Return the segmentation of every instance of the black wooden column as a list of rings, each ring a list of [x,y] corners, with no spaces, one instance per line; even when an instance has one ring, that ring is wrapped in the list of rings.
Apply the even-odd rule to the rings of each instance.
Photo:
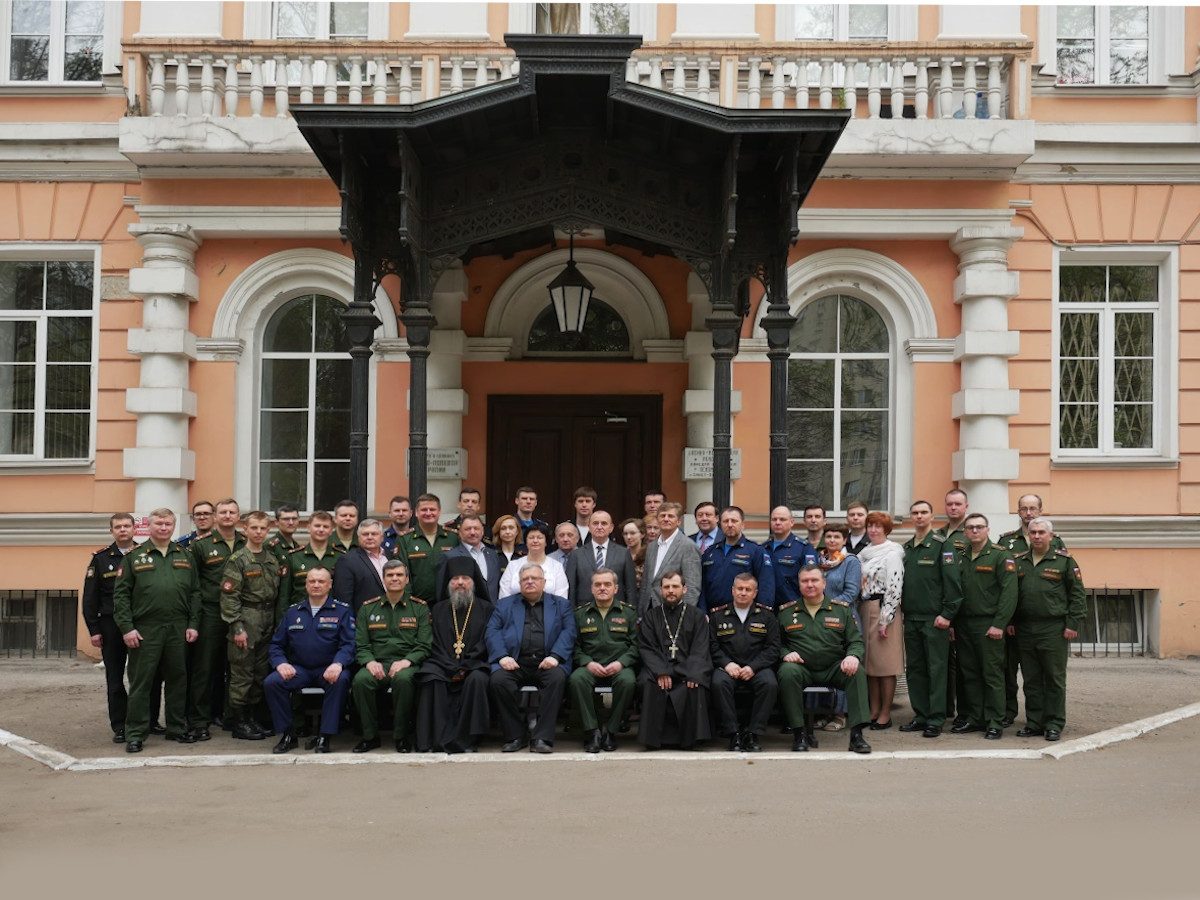
[[[349,496],[359,507],[360,515],[365,517],[368,511],[367,496],[369,434],[368,433],[370,374],[369,363],[376,329],[382,324],[373,311],[374,274],[372,260],[362,253],[355,253],[354,299],[340,315],[350,343],[351,373],[349,470]]]
[[[770,373],[769,496],[770,507],[789,505],[786,471],[787,443],[787,425],[786,418],[788,383],[788,365],[791,331],[797,319],[791,314],[787,294],[786,271],[786,256],[771,260],[769,275],[769,306],[761,324],[767,336]]]
[[[405,328],[410,362],[410,419],[408,461],[409,477],[409,492],[415,504],[416,497],[427,492],[428,481],[427,472],[427,369],[431,332],[437,321],[431,311],[427,292],[423,292],[410,301],[406,299],[400,319]],[[407,283],[405,293],[409,295]]]
[[[712,336],[714,367],[714,387],[712,483],[713,502],[719,510],[730,504],[731,495],[731,429],[732,361],[737,352],[741,319],[730,303],[714,304],[713,311],[705,320]]]

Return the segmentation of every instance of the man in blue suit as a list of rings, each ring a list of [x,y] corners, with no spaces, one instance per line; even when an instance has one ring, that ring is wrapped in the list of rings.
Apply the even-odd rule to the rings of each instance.
[[[436,595],[428,602],[432,604],[446,599],[450,578],[447,569],[448,559],[463,557],[473,561],[475,568],[473,579],[476,595],[494,605],[497,603],[501,576],[500,558],[497,551],[483,543],[484,527],[481,517],[472,513],[465,513],[461,517],[458,529],[460,544],[441,555],[438,561],[436,580]]]
[[[504,742],[502,752],[515,752],[529,745],[531,752],[552,753],[557,719],[569,673],[576,636],[576,624],[571,603],[567,598],[544,593],[545,575],[540,565],[526,562],[519,571],[520,594],[501,598],[491,616],[486,631],[486,643],[491,666],[490,691],[499,716]],[[520,688],[526,685],[535,685],[539,690],[538,719],[532,734],[528,736],[519,705]]]

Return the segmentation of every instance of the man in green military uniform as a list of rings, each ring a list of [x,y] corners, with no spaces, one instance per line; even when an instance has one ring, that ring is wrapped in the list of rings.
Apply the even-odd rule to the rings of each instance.
[[[381,746],[376,705],[376,691],[391,688],[394,714],[393,733],[396,752],[407,753],[412,749],[411,736],[416,695],[416,674],[432,649],[432,632],[428,606],[410,595],[407,566],[401,561],[393,558],[383,564],[383,580],[387,594],[364,602],[356,617],[356,661],[362,666],[353,678],[350,691],[360,719],[362,738],[351,752],[364,753]]]
[[[1018,596],[1015,626],[1025,690],[1026,725],[1016,733],[1021,737],[1043,735],[1047,741],[1058,741],[1065,725],[1066,677],[1069,641],[1077,638],[1086,608],[1086,595],[1079,567],[1063,548],[1055,548],[1053,526],[1049,519],[1037,516],[1026,525],[1030,550],[1017,556]]]
[[[225,670],[227,659],[228,627],[221,617],[220,606],[221,583],[225,566],[231,556],[245,545],[244,536],[235,529],[240,517],[239,505],[231,497],[216,503],[216,527],[213,532],[189,545],[198,578],[196,602],[200,610],[200,635],[193,650],[189,675],[190,693],[189,719],[197,740],[209,740],[209,727],[217,716],[224,711],[225,689]]]
[[[908,692],[914,715],[912,720],[898,729],[902,732],[921,731],[924,738],[940,737],[946,716],[946,695],[950,646],[949,629],[961,603],[960,574],[953,547],[947,547],[932,529],[933,510],[929,501],[919,500],[910,505],[910,513],[915,529],[914,537],[903,545],[905,555],[902,605],[905,616],[904,635]]]
[[[288,556],[300,546],[295,537],[295,533],[298,529],[300,518],[298,509],[292,504],[281,504],[275,509],[276,531],[265,541],[265,547],[275,555],[280,564],[288,564]]]
[[[165,696],[167,739],[186,744],[195,742],[186,724],[186,644],[196,642],[199,612],[196,602],[196,571],[189,553],[171,540],[175,525],[175,513],[161,507],[150,514],[150,540],[130,552],[121,562],[113,597],[115,622],[129,651],[130,687],[125,726],[126,752],[141,752],[149,726],[149,698],[156,671],[162,670]]]
[[[418,526],[415,530],[398,538],[397,543],[397,557],[406,563],[410,576],[410,588],[413,596],[428,603],[436,603],[436,575],[438,562],[442,555],[460,543],[459,537],[438,525],[441,509],[439,497],[432,494],[422,494],[417,498],[416,515]]]
[[[614,599],[618,589],[616,571],[602,566],[594,571],[591,578],[591,601],[576,608],[577,640],[574,655],[574,666],[568,679],[567,689],[573,706],[579,714],[585,735],[583,750],[589,753],[616,750],[617,743],[610,727],[601,730],[595,707],[594,689],[598,684],[612,687],[612,698],[609,723],[613,728],[621,722],[636,692],[636,664],[639,658],[636,628],[636,607]]]
[[[1042,515],[1043,502],[1039,494],[1023,494],[1018,500],[1018,514],[1021,520],[1021,527],[1001,535],[997,543],[1015,557],[1029,550],[1028,529],[1032,520]],[[1006,631],[1005,644],[1006,649],[1005,670],[1005,715],[1003,721],[1004,728],[1013,724],[1018,714],[1018,672],[1020,668],[1020,653],[1014,627],[1011,623]],[[1066,550],[1065,545],[1058,536],[1053,535],[1052,550]]]
[[[959,663],[962,670],[965,697],[960,697],[959,712],[967,720],[952,727],[953,734],[985,730],[985,739],[996,740],[1003,736],[1004,696],[1004,635],[1015,611],[1017,599],[1016,563],[1008,552],[989,540],[987,519],[981,513],[967,515],[964,526],[970,544],[966,557],[960,564],[963,600],[954,624]]]
[[[246,516],[245,545],[230,557],[223,571],[220,593],[220,610],[222,621],[228,626],[230,646],[228,650],[230,673],[228,714],[233,724],[232,738],[260,741],[269,735],[254,719],[254,713],[263,699],[262,682],[271,670],[268,653],[276,619],[276,605],[280,580],[287,578],[287,569],[265,545],[269,530],[269,517],[265,512],[255,511]]]
[[[969,548],[964,526],[969,507],[966,491],[956,488],[947,492],[944,498],[944,508],[947,521],[944,527],[935,532],[935,537],[943,541],[945,551],[953,549],[957,562],[961,563]],[[958,650],[955,635],[952,628],[948,662],[946,697],[946,712],[948,717],[956,713],[952,725],[961,725],[967,720],[963,711],[965,692],[961,671],[958,661]]]
[[[288,576],[280,579],[279,596],[277,606],[277,617],[281,617],[288,607],[306,597],[306,581],[308,572],[315,568],[325,568],[332,576],[339,558],[343,555],[336,544],[329,542],[333,529],[333,518],[328,512],[316,511],[311,514],[308,530],[310,542],[305,546],[292,550],[285,561],[288,568]]]
[[[793,751],[805,751],[817,745],[804,720],[804,688],[811,685],[830,685],[846,691],[850,732],[849,750],[858,753],[871,753],[871,746],[862,736],[863,727],[870,722],[866,677],[862,662],[865,651],[864,641],[848,607],[824,599],[825,575],[817,565],[805,565],[799,575],[800,600],[786,602],[776,610],[781,631],[783,656],[778,675],[780,694],[788,725],[793,729]]]

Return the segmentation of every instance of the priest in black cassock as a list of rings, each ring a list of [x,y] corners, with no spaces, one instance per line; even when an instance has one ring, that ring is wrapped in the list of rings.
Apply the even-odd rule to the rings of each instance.
[[[638,628],[643,698],[638,740],[649,749],[657,749],[665,744],[675,744],[684,749],[693,749],[699,743],[711,737],[709,714],[709,691],[712,668],[708,626],[705,614],[695,607],[683,602],[686,586],[679,571],[668,571],[660,577],[662,604],[647,610],[639,622]]]
[[[490,714],[488,689],[490,668],[485,640],[486,627],[494,607],[474,585],[475,563],[469,556],[446,558],[448,580],[446,601],[433,604],[430,612],[433,636],[432,651],[417,676],[420,687],[417,715],[416,745],[418,752],[474,752],[489,730]]]

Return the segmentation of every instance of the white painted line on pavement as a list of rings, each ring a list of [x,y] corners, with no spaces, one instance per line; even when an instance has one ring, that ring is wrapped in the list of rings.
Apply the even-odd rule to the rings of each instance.
[[[304,765],[398,765],[415,767],[450,764],[530,763],[550,761],[607,764],[642,761],[699,762],[735,762],[751,764],[761,761],[840,761],[1001,759],[1014,760],[1060,759],[1131,740],[1149,732],[1200,715],[1200,702],[1052,746],[1033,748],[924,749],[918,750],[877,751],[867,755],[851,753],[843,749],[799,753],[776,751],[750,754],[740,753],[664,751],[591,754],[571,750],[547,755],[524,752],[506,755],[495,751],[481,753],[448,755],[443,754],[349,753],[314,754],[299,749],[291,754],[226,754],[100,757],[79,759],[27,738],[0,729],[0,746],[5,746],[56,771],[86,772],[157,768],[193,768]]]
[[[1044,755],[1057,759],[1078,753],[1094,750],[1136,738],[1146,733],[1180,721],[1200,715],[1200,703],[1195,703],[1169,711],[1066,742],[1043,751]]]
[[[0,746],[5,746],[33,760],[43,764],[54,770],[60,770],[68,767],[77,762],[76,758],[32,740],[0,729]]]

